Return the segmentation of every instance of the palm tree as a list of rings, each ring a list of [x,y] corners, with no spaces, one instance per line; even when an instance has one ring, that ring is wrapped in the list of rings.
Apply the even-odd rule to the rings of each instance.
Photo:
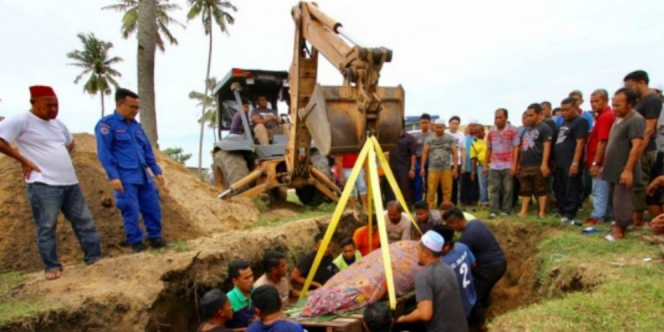
[[[191,20],[199,16],[201,17],[202,22],[206,35],[209,36],[209,43],[208,58],[205,85],[205,96],[208,96],[209,88],[207,83],[210,78],[210,73],[212,53],[213,37],[213,20],[220,29],[222,33],[228,34],[227,25],[233,25],[235,20],[229,11],[237,12],[237,8],[228,0],[187,0],[191,6],[186,19]],[[201,122],[199,145],[198,171],[201,172],[202,166],[203,134],[204,134],[205,122]],[[201,117],[204,118],[206,107],[203,103]]]
[[[156,17],[158,30],[156,37],[156,44],[161,52],[165,52],[164,41],[165,38],[171,45],[178,45],[178,41],[173,35],[168,28],[169,25],[176,25],[185,28],[185,25],[169,16],[169,12],[181,9],[180,5],[168,3],[168,0],[156,0]],[[115,10],[120,12],[124,12],[121,30],[123,38],[127,39],[138,30],[138,14],[139,0],[118,0],[119,3],[103,7],[102,10]]]
[[[156,4],[157,0],[140,0],[138,14],[138,27],[137,31],[138,39],[137,64],[138,92],[141,99],[141,108],[140,117],[141,123],[151,143],[158,148],[158,137],[156,117],[154,79],[156,40],[157,33]]]
[[[199,118],[198,122],[204,125],[206,123],[208,124],[208,128],[213,129],[213,134],[216,127],[217,129],[217,105],[214,98],[204,93],[194,91],[189,92],[189,98],[195,100],[199,102],[197,106],[204,107],[205,111],[204,115],[200,118]],[[217,85],[217,81],[215,77],[210,77],[207,81],[207,89],[211,90]],[[216,144],[216,134],[212,136],[214,136],[214,141]]]
[[[121,73],[111,67],[113,65],[123,61],[121,57],[110,57],[109,52],[113,45],[111,42],[107,42],[97,39],[93,33],[86,34],[80,33],[77,36],[83,45],[83,50],[75,50],[67,53],[67,58],[74,60],[75,62],[70,64],[84,69],[75,79],[73,83],[78,84],[83,76],[90,75],[83,87],[83,91],[92,95],[100,94],[101,104],[101,115],[103,118],[105,111],[104,100],[104,96],[111,93],[111,86],[118,87],[115,77],[121,77]]]

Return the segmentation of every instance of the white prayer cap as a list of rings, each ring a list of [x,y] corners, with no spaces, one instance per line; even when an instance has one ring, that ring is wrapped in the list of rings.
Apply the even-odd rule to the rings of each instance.
[[[439,118],[435,120],[434,124],[439,125],[446,125],[446,121],[442,118]]]
[[[442,236],[435,231],[429,230],[421,237],[421,241],[423,245],[432,251],[437,252],[441,252],[444,244],[444,240]]]
[[[469,124],[480,124],[479,120],[478,120],[475,118],[471,119],[468,123]]]

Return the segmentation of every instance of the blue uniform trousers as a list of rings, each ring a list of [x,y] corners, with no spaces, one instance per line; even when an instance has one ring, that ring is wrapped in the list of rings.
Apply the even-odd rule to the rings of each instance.
[[[131,244],[139,243],[143,241],[143,233],[139,225],[139,212],[141,213],[147,233],[148,239],[160,238],[162,229],[160,200],[154,183],[134,184],[123,182],[124,193],[115,192],[116,202],[117,207],[121,212],[126,235],[126,243]]]

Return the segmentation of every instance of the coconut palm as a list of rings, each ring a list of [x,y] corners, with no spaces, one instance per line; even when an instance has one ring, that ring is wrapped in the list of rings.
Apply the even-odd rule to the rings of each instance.
[[[71,59],[75,61],[71,65],[83,68],[83,71],[75,78],[74,83],[77,85],[84,76],[90,75],[83,87],[83,91],[92,95],[100,94],[101,104],[101,116],[103,117],[105,112],[104,99],[104,95],[111,94],[111,86],[118,87],[115,77],[121,77],[121,73],[111,67],[124,60],[118,56],[112,57],[108,53],[113,46],[112,42],[107,42],[97,39],[93,33],[86,34],[80,33],[77,36],[83,45],[82,50],[75,50],[67,53],[67,58]]]
[[[178,41],[173,35],[168,28],[169,25],[174,25],[185,28],[185,25],[174,19],[168,13],[182,8],[179,5],[170,3],[166,0],[156,0],[156,17],[158,30],[156,37],[156,44],[160,51],[165,52],[164,39],[173,45],[178,45]],[[103,7],[102,10],[115,10],[120,12],[124,12],[121,30],[123,38],[127,39],[138,30],[138,10],[139,0],[118,0],[119,3]]]
[[[158,148],[158,135],[156,117],[154,77],[156,44],[156,40],[158,28],[156,16],[157,0],[139,0],[137,39],[138,39],[137,63],[138,93],[141,99],[141,105],[140,120],[146,134],[150,140],[150,142]]]
[[[207,67],[205,82],[205,96],[208,96],[209,88],[207,82],[209,81],[212,55],[213,35],[213,20],[220,29],[222,33],[228,34],[228,25],[233,25],[235,20],[229,11],[237,12],[237,8],[228,0],[188,0],[190,5],[190,9],[187,15],[187,19],[190,20],[200,16],[201,18],[205,33],[209,38],[209,45]],[[199,145],[199,151],[198,170],[200,174],[202,167],[203,138],[205,122],[201,122]],[[206,110],[205,104],[203,103],[201,117],[204,118]]]
[[[217,126],[217,106],[214,98],[204,93],[194,91],[189,92],[189,98],[200,102],[196,105],[202,107],[206,110],[204,114],[201,118],[197,121],[203,125],[207,123],[209,128],[214,130]],[[217,81],[215,77],[210,77],[207,81],[207,89],[211,90],[217,85]],[[212,135],[214,136],[214,141],[216,144],[216,135]]]

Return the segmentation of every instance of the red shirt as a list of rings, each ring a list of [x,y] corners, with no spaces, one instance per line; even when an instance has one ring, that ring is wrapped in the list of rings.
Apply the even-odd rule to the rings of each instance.
[[[588,167],[591,167],[596,155],[597,148],[599,141],[608,141],[611,128],[615,120],[615,114],[608,106],[607,108],[599,112],[589,138],[587,148],[587,158],[586,162]],[[603,165],[604,159],[602,159],[598,165]]]
[[[345,169],[353,168],[359,156],[359,154],[345,154],[341,156],[342,162],[342,167]]]
[[[353,240],[356,246],[357,250],[359,250],[363,257],[367,255],[372,251],[380,247],[380,240],[379,233],[376,231],[377,225],[374,225],[372,229],[374,234],[370,237],[368,233],[368,226],[363,226],[355,230],[353,237]],[[371,251],[368,249],[371,245]]]

